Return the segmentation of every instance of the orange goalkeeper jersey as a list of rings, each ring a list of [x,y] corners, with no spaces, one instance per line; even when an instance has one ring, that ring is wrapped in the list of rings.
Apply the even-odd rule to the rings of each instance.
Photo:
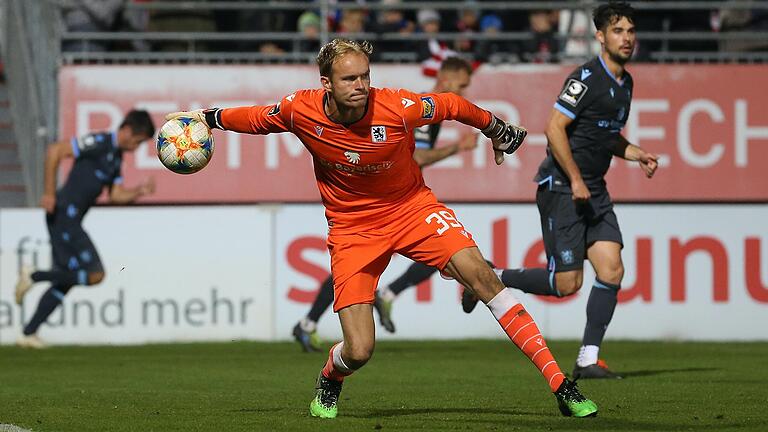
[[[221,121],[224,129],[243,133],[260,134],[287,132],[295,134],[312,155],[316,180],[330,225],[347,222],[366,225],[387,214],[387,210],[426,188],[421,171],[412,156],[415,147],[413,128],[446,120],[456,120],[479,129],[485,128],[491,121],[491,114],[460,97],[450,93],[432,94],[418,94],[402,89],[386,89],[371,88],[366,113],[362,119],[350,125],[342,125],[328,118],[324,109],[324,89],[300,90],[284,98],[276,105],[232,108],[222,110]]]

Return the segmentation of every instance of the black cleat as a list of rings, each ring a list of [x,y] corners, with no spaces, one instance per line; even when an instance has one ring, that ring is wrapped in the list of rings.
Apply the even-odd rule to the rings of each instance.
[[[575,381],[571,381],[566,378],[554,394],[557,400],[559,409],[564,416],[573,417],[593,417],[597,415],[598,409],[597,405],[592,401],[583,396],[578,389]]]
[[[322,351],[321,343],[318,336],[316,332],[308,332],[303,329],[302,328],[300,323],[297,323],[293,329],[292,334],[297,342],[300,344],[304,352],[318,352]]]
[[[461,303],[463,311],[468,314],[472,312],[476,306],[479,300],[472,291],[464,287],[462,292]]]
[[[376,290],[375,296],[374,307],[379,315],[380,323],[388,333],[395,333],[395,327],[394,323],[391,318],[392,306],[393,306],[391,301],[387,301],[382,298]]]
[[[597,364],[593,364],[583,367],[577,365],[574,367],[573,374],[574,379],[622,379],[622,376],[611,371],[607,367],[601,360]]]

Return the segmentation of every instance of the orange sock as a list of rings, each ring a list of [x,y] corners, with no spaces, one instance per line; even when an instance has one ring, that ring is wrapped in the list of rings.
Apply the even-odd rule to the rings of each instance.
[[[323,376],[331,380],[338,381],[342,381],[346,376],[350,375],[355,371],[347,367],[341,356],[341,351],[343,346],[343,342],[339,342],[330,349],[328,359],[322,371]]]
[[[547,381],[554,393],[564,381],[565,377],[551,353],[535,322],[525,309],[515,298],[511,291],[507,288],[494,297],[488,305],[502,327],[512,341],[536,366]],[[499,307],[505,308],[506,312],[501,312]]]

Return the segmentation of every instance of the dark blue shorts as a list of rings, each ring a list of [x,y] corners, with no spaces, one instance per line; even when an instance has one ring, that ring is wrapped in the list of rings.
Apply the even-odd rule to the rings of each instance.
[[[583,269],[583,262],[586,257],[586,249],[597,241],[612,241],[624,245],[618,221],[613,209],[613,204],[607,190],[593,192],[589,201],[582,204],[576,204],[572,198],[572,194],[552,191],[544,185],[537,190],[537,203],[540,215],[543,239],[550,272],[560,272]]]
[[[89,273],[96,272],[103,272],[103,267],[98,253],[90,238],[82,226],[82,216],[74,205],[58,205],[54,213],[46,215],[46,219],[52,250],[54,268],[61,270],[85,270]]]

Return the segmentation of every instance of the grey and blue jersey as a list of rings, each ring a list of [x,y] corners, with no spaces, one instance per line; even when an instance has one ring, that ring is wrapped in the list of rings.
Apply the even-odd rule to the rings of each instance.
[[[122,152],[117,145],[117,137],[115,132],[91,133],[80,138],[72,138],[71,143],[75,159],[74,163],[65,183],[57,192],[57,204],[70,206],[81,216],[93,205],[105,186],[110,187],[114,184],[122,183],[121,165],[122,161]]]
[[[602,58],[599,56],[574,70],[567,78],[553,107],[574,121],[565,128],[574,160],[580,171],[585,184],[592,190],[605,189],[604,176],[609,168],[619,137],[629,115],[633,86],[632,76],[625,70],[622,79],[617,79],[608,69]],[[551,190],[566,192],[570,192],[570,184],[568,178],[548,148],[546,157],[540,166],[535,180],[541,184],[547,184]]]
[[[415,129],[414,130],[415,148],[429,150],[434,148],[441,127],[441,123],[437,123],[435,124],[428,124]]]

